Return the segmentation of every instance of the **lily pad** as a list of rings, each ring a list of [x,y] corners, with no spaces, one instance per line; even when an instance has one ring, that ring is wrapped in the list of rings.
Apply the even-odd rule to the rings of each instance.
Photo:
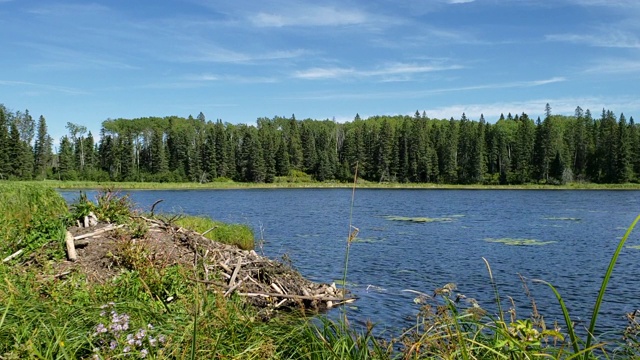
[[[497,243],[501,243],[506,245],[519,246],[539,246],[551,244],[557,241],[542,241],[534,239],[514,238],[485,238],[485,241],[490,242]]]

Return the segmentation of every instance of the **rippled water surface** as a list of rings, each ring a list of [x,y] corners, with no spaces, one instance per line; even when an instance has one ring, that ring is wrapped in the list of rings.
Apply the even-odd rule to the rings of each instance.
[[[640,191],[448,190],[389,190],[357,189],[353,211],[353,225],[360,229],[358,240],[352,244],[347,278],[350,289],[361,298],[349,309],[351,321],[371,320],[381,328],[403,328],[411,325],[419,305],[414,304],[412,293],[403,291],[409,289],[429,293],[447,283],[456,283],[459,292],[479,300],[481,306],[493,309],[493,292],[483,258],[489,262],[502,297],[511,296],[517,304],[520,317],[527,317],[531,310],[518,274],[530,279],[543,279],[555,285],[562,295],[574,319],[585,321],[581,325],[586,327],[605,271],[619,240],[640,210]],[[132,198],[140,208],[148,210],[153,201],[164,199],[155,210],[208,216],[222,221],[246,223],[253,227],[257,238],[264,237],[263,251],[268,257],[279,258],[286,254],[298,270],[313,280],[327,282],[342,279],[351,197],[350,189],[251,189],[247,190],[214,190],[130,191]],[[599,330],[622,329],[626,324],[624,314],[640,307],[640,250],[629,247],[623,250],[613,274],[599,318]],[[530,290],[547,323],[562,322],[559,306],[550,290],[545,285],[529,283]],[[640,245],[640,228],[629,238],[628,245]],[[63,191],[69,201],[77,195],[77,191]]]

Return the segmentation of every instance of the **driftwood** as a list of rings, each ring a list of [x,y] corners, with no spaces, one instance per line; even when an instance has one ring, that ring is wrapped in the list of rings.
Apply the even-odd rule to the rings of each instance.
[[[68,258],[71,261],[76,261],[77,259],[77,253],[75,248],[74,239],[73,235],[68,231],[67,231],[65,236],[65,240]]]
[[[96,231],[90,233],[79,235],[73,238],[75,240],[79,240],[91,237],[110,231],[120,228],[124,227],[124,225],[116,225],[118,226],[112,225],[107,225],[109,226],[100,229]]]

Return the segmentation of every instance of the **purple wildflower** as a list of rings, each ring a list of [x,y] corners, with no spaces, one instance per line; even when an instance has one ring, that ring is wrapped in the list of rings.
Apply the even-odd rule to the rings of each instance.
[[[140,352],[140,358],[145,358],[147,356],[148,352],[148,350],[146,349],[142,349]]]
[[[96,326],[96,327],[95,331],[94,336],[102,333],[106,333],[107,331],[107,329],[104,324],[100,323]]]

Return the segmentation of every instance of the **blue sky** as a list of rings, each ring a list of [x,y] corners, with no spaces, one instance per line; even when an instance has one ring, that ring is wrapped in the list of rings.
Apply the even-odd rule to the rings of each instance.
[[[317,1],[139,0],[134,1],[0,0],[0,102],[13,111],[28,109],[33,116],[45,115],[51,135],[59,140],[68,121],[85,125],[96,134],[106,118],[205,114],[207,120],[254,124],[257,117],[289,116],[350,121],[356,116],[411,114],[418,110],[436,118],[460,117],[464,111],[470,119],[478,119],[481,113],[493,123],[501,112],[526,113],[535,118],[543,113],[548,101],[554,114],[572,114],[577,105],[598,115],[603,107],[630,117],[640,118],[640,1],[634,0],[368,0]]]

